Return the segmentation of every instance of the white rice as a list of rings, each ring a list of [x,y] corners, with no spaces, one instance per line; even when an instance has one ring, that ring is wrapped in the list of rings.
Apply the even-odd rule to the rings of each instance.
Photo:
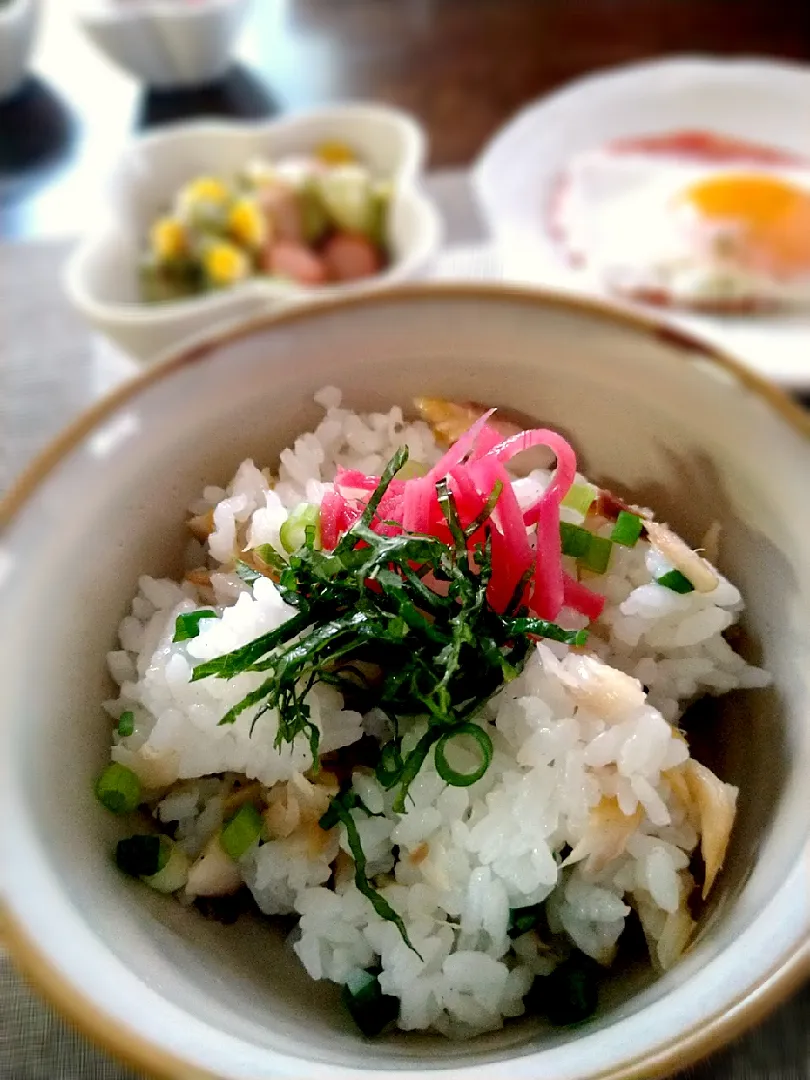
[[[549,974],[561,957],[558,943],[543,942],[533,930],[513,940],[508,933],[510,910],[545,902],[550,930],[605,965],[611,962],[631,907],[638,912],[658,967],[675,960],[692,928],[685,902],[694,886],[688,867],[699,836],[669,778],[690,755],[674,724],[696,696],[767,684],[768,676],[739,657],[721,636],[743,610],[739,591],[722,577],[713,593],[676,594],[654,582],[668,567],[646,541],[614,551],[608,573],[587,582],[608,598],[584,655],[557,643],[540,644],[521,675],[490,702],[479,722],[488,724],[495,748],[491,767],[468,788],[445,786],[429,755],[411,788],[407,812],[393,812],[393,799],[366,770],[355,771],[354,788],[372,815],[352,810],[371,876],[404,922],[416,953],[359,892],[337,849],[350,853],[344,828],[327,834],[317,828],[319,791],[303,776],[313,764],[306,739],[274,749],[278,716],[263,714],[251,736],[252,710],[227,727],[217,726],[224,713],[261,682],[260,673],[190,683],[191,668],[278,626],[293,613],[267,578],[248,588],[231,571],[233,552],[266,543],[279,547],[279,529],[291,507],[302,501],[319,502],[339,465],[378,474],[396,447],[407,442],[412,458],[430,465],[440,453],[426,424],[404,422],[400,408],[363,417],[341,407],[340,391],[327,387],[315,397],[326,413],[319,426],[282,453],[278,482],[246,460],[226,489],[207,487],[192,513],[214,512],[207,550],[211,589],[142,577],[131,611],[119,627],[120,649],[109,654],[109,667],[121,694],[105,705],[113,718],[130,709],[136,718],[133,735],[115,739],[111,757],[134,768],[154,797],[155,813],[161,822],[177,822],[177,840],[193,858],[221,825],[228,772],[272,786],[286,783],[288,826],[241,858],[241,873],[263,912],[300,914],[293,948],[312,978],[344,982],[355,969],[379,964],[381,990],[400,999],[399,1027],[464,1036],[496,1028],[524,1011],[523,998],[536,976]],[[308,698],[324,752],[352,744],[365,732],[384,738],[384,719],[347,710],[337,690],[317,685]],[[631,824],[619,854],[596,868],[587,855],[594,842],[593,813],[608,803]],[[177,615],[212,605],[218,617],[201,621],[198,638],[171,643]],[[531,503],[549,480],[540,470],[515,483],[521,503]],[[416,723],[404,738],[403,753],[417,742],[425,723]],[[565,610],[558,621],[574,629],[586,620]]]

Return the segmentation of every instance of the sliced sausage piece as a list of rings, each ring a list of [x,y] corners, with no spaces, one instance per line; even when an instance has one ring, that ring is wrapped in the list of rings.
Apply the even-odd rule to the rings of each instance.
[[[325,283],[327,279],[327,270],[324,261],[303,245],[286,241],[278,241],[271,246],[265,256],[265,269],[271,273],[288,278],[306,286],[317,286]]]
[[[381,268],[381,260],[379,252],[367,238],[359,234],[337,233],[324,245],[323,256],[330,278],[339,281],[349,281],[362,279],[378,273]]]

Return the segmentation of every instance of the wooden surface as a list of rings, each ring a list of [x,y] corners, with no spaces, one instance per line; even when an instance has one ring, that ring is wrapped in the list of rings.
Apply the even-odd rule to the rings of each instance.
[[[95,205],[100,181],[123,141],[137,128],[164,120],[203,113],[257,115],[352,98],[369,98],[394,103],[415,112],[427,126],[432,144],[431,167],[468,164],[496,129],[523,104],[581,74],[611,65],[680,52],[713,52],[726,55],[764,53],[787,58],[810,59],[810,2],[806,0],[256,0],[238,48],[239,64],[222,84],[182,95],[148,95],[97,52],[76,26],[71,0],[42,0],[43,12],[32,78],[14,100],[0,106],[0,238],[66,235],[85,225]]]

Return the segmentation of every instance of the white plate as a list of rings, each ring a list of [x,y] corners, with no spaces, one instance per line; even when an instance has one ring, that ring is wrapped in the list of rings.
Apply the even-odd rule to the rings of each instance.
[[[544,228],[544,214],[555,178],[574,155],[613,138],[685,128],[710,129],[810,156],[810,124],[805,103],[810,100],[810,66],[759,59],[725,60],[703,57],[681,57],[674,59],[628,66],[584,78],[522,110],[487,146],[473,169],[473,182],[486,221],[501,250],[505,276],[512,280],[548,285],[582,294],[604,295],[584,271],[569,268]],[[734,352],[765,376],[793,389],[810,389],[810,311],[772,316],[716,317],[675,314],[660,310],[660,316]],[[619,307],[642,307],[616,301]]]

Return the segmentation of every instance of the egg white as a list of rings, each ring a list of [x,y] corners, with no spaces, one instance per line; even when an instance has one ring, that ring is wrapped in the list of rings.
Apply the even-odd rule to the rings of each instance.
[[[736,221],[720,222],[700,218],[688,205],[675,206],[680,193],[698,181],[724,174],[757,173],[774,176],[810,192],[810,171],[736,163],[731,167],[642,153],[614,153],[604,148],[577,156],[568,167],[552,221],[573,261],[606,288],[627,295],[659,293],[673,304],[687,306],[747,302],[784,305],[810,303],[810,275],[785,279],[756,272],[734,260],[732,246],[726,242],[738,229]]]

